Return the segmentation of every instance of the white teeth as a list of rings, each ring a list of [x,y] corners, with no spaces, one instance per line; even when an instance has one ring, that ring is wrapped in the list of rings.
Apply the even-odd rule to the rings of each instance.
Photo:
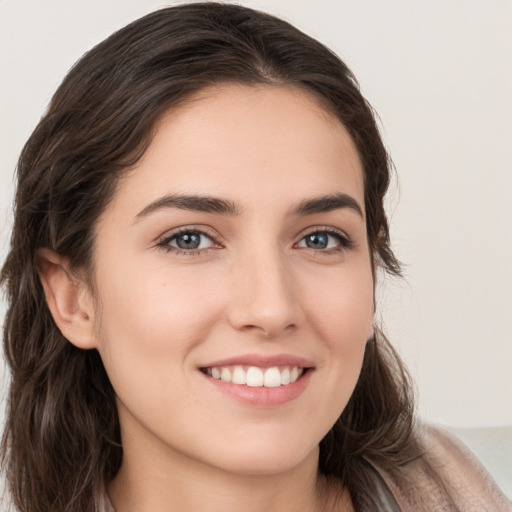
[[[231,371],[228,369],[230,368],[222,368],[221,373],[221,377],[220,375],[221,380],[225,381],[226,382],[231,382]]]
[[[278,368],[270,368],[265,371],[263,385],[266,387],[277,387],[281,386],[281,374]]]
[[[246,372],[239,366],[238,366],[234,368],[231,381],[236,384],[240,384],[241,385],[246,384]]]
[[[263,386],[264,382],[263,372],[260,368],[252,366],[248,368],[246,376],[246,382],[247,386],[254,387],[259,387]]]
[[[295,382],[303,374],[303,369],[298,367],[284,367],[280,369],[277,367],[272,367],[264,369],[254,366],[249,366],[246,371],[242,366],[234,366],[230,367],[214,367],[206,369],[206,374],[215,379],[240,385],[246,385],[250,387],[277,387]]]

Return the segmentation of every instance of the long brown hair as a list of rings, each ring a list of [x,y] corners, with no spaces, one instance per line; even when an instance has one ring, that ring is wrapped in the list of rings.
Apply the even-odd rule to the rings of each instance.
[[[7,293],[8,307],[4,328],[4,351],[12,374],[1,457],[14,504],[22,512],[81,512],[94,510],[106,483],[117,474],[123,454],[114,392],[97,351],[82,351],[68,342],[57,328],[48,309],[36,266],[36,251],[46,247],[68,258],[73,268],[92,274],[95,223],[114,193],[119,176],[141,157],[151,140],[152,131],[161,114],[210,84],[223,82],[290,85],[308,90],[345,125],[357,146],[364,168],[367,231],[374,267],[399,275],[400,267],[390,248],[388,223],[382,202],[390,181],[390,163],[371,108],[361,94],[355,78],[345,64],[327,48],[287,23],[270,15],[239,6],[208,2],[182,5],[156,11],[128,25],[88,52],[70,71],[52,99],[48,109],[25,146],[18,161],[14,227],[9,252],[0,276]],[[387,467],[396,467],[415,456],[411,387],[404,366],[378,329],[373,339],[368,341],[361,376],[346,409],[320,445],[320,472],[338,479],[348,488],[356,506],[365,500],[365,458],[379,459]]]

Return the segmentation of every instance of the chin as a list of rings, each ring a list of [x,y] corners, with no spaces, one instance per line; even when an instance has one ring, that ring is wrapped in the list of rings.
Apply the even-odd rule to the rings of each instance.
[[[226,472],[240,475],[251,476],[273,476],[290,472],[295,470],[300,467],[308,460],[310,460],[311,454],[307,454],[300,457],[295,456],[286,458],[278,457],[263,457],[259,455],[251,458],[247,457],[245,458],[237,457],[237,460],[226,461],[222,468]],[[314,455],[316,464],[318,450],[314,450]]]
[[[223,450],[212,464],[227,472],[241,475],[254,476],[276,475],[292,471],[306,463],[317,465],[319,450],[318,444],[314,445],[290,442],[290,439],[280,439],[268,437],[264,439],[260,439],[256,442],[249,443],[245,441],[235,442],[231,444],[227,454]]]

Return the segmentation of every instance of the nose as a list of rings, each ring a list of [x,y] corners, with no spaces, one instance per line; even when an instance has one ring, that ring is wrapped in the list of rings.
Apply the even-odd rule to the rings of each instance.
[[[257,251],[249,255],[245,254],[239,258],[232,273],[231,298],[228,313],[228,319],[231,326],[237,330],[254,332],[266,338],[275,338],[297,328],[301,320],[302,313],[299,304],[292,270],[277,249],[273,251]]]

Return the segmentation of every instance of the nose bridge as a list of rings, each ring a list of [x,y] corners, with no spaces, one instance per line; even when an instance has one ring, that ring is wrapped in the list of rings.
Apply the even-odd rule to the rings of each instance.
[[[298,320],[298,306],[294,292],[293,274],[290,265],[286,263],[282,250],[275,244],[269,243],[263,247],[241,252],[235,266],[232,298],[230,313],[230,322],[236,329],[254,329],[269,337],[277,335],[281,332],[297,324]]]

